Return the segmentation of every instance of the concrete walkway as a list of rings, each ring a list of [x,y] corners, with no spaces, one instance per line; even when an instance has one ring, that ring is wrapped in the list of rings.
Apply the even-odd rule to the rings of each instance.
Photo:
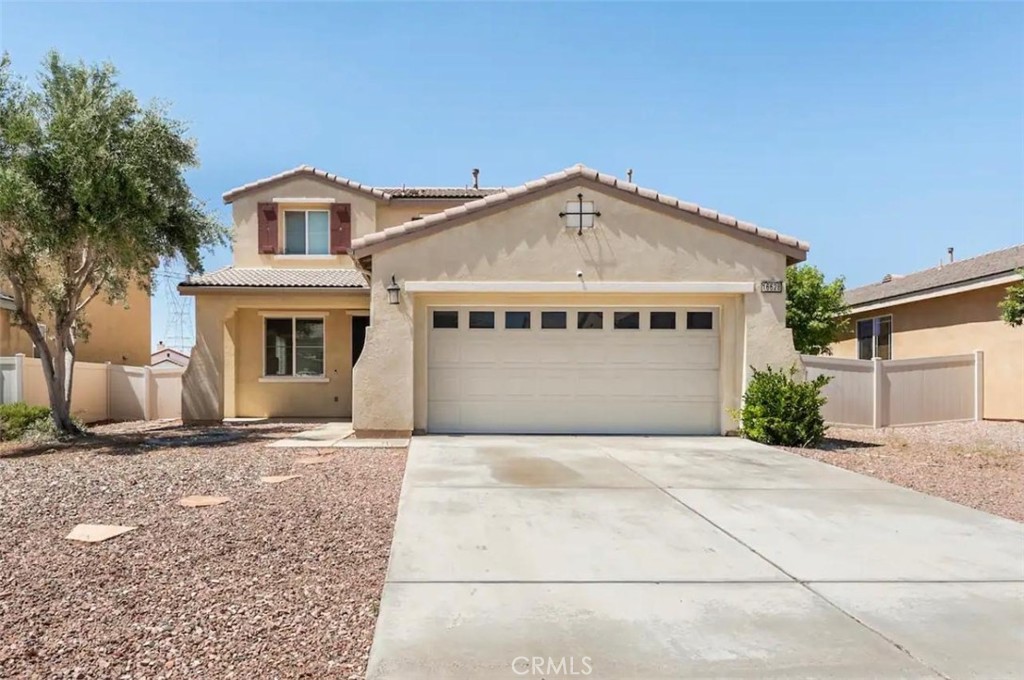
[[[649,680],[676,678],[1020,678],[1024,669],[1024,525],[750,442],[724,438],[477,437],[421,437],[411,444],[390,563],[368,670],[368,680],[576,677]]]
[[[375,438],[363,439],[355,438],[351,421],[333,421],[295,434],[290,437],[274,441],[266,446],[273,448],[403,448],[408,446],[410,440],[406,438]]]

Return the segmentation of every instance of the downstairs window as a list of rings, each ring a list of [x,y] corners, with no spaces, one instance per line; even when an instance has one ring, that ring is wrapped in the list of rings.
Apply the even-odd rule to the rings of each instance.
[[[265,318],[264,323],[264,332],[265,340],[264,377],[324,377],[324,318],[296,318]]]

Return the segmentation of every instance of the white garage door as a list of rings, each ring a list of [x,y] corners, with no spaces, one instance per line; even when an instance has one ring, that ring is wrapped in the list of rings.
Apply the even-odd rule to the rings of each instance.
[[[719,434],[719,317],[717,308],[503,308],[481,307],[433,307],[428,310],[428,429],[432,432],[471,433],[606,433],[633,434]]]

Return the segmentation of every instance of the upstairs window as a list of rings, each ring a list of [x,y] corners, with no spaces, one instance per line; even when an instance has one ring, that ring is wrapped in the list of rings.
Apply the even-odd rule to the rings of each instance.
[[[869,360],[876,358],[887,360],[892,358],[891,346],[892,326],[892,319],[891,315],[882,316],[858,320],[856,326],[858,358],[862,360]]]
[[[330,231],[329,213],[325,210],[285,210],[284,214],[285,220],[285,246],[284,253],[290,255],[325,255],[329,253]]]

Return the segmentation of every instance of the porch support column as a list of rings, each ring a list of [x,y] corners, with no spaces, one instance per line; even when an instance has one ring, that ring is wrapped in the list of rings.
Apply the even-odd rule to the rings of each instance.
[[[356,432],[393,433],[410,433],[413,428],[414,398],[414,364],[413,297],[402,289],[399,305],[389,304],[385,287],[389,280],[375,275],[371,288],[370,325],[366,331],[365,343],[359,359],[353,369],[353,426]]]

